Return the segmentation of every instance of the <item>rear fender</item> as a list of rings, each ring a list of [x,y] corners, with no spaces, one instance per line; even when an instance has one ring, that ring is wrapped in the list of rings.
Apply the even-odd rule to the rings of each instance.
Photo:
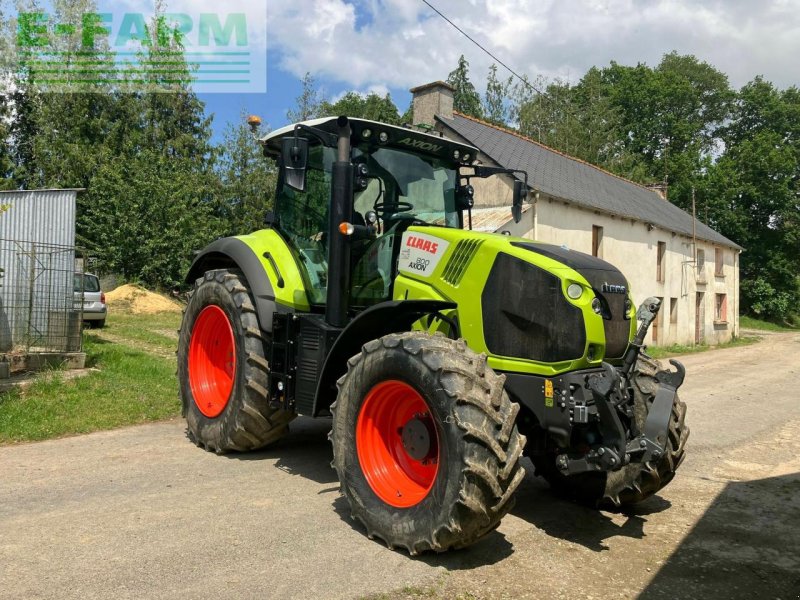
[[[378,304],[362,312],[346,326],[335,342],[326,360],[318,383],[312,416],[317,416],[323,411],[328,410],[336,396],[336,380],[346,373],[348,359],[360,352],[363,345],[370,341],[392,333],[410,331],[414,323],[426,315],[457,308],[457,304],[451,302],[432,300],[394,300]]]
[[[272,332],[273,315],[277,309],[273,287],[263,265],[253,250],[241,240],[236,238],[222,238],[209,245],[198,254],[189,270],[186,279],[186,283],[191,284],[209,270],[232,268],[242,271],[252,293],[261,329],[267,332]]]

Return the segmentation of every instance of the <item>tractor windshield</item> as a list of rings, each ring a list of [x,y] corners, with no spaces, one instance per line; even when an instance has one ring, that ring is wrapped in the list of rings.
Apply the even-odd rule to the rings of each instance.
[[[459,227],[459,215],[455,207],[456,172],[450,163],[438,158],[386,147],[359,147],[354,150],[354,162],[366,164],[369,180],[369,187],[356,195],[354,209],[363,216],[372,209],[382,218],[391,218],[415,219],[433,225]]]

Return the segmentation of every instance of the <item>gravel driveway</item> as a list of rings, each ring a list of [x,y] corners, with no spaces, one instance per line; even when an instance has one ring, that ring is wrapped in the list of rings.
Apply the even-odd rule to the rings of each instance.
[[[628,514],[596,512],[555,499],[525,460],[529,473],[518,494],[517,505],[498,530],[468,550],[413,559],[368,540],[351,519],[339,494],[326,435],[330,422],[298,419],[291,436],[273,450],[222,458],[196,448],[185,438],[183,422],[174,421],[39,443],[0,448],[0,598],[356,598],[360,597],[569,598],[800,598],[800,334],[776,334],[758,344],[691,355],[683,359],[689,373],[681,393],[689,407],[690,440],[687,460],[672,485]]]

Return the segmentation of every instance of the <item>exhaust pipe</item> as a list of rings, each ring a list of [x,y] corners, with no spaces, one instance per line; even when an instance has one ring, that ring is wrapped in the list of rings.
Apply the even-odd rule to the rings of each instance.
[[[352,223],[354,167],[351,162],[351,128],[347,116],[342,116],[337,119],[338,131],[337,160],[333,165],[332,176],[332,192],[328,234],[329,245],[328,262],[328,275],[325,318],[327,323],[335,327],[344,327],[347,323],[347,316],[349,305],[350,279],[350,261],[351,257],[349,239],[339,231],[339,225],[344,222]]]

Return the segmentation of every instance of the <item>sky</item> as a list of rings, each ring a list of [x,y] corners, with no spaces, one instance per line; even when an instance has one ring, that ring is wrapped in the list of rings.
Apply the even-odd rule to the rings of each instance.
[[[759,74],[783,88],[800,83],[800,0],[429,0],[432,4],[517,71],[534,79],[538,76],[578,81],[590,66],[604,66],[613,61],[630,66],[642,62],[655,66],[663,55],[672,50],[697,56],[727,74],[732,85],[738,88]],[[472,80],[481,93],[492,60],[427,7],[421,0],[267,0],[264,23],[264,0],[238,0],[221,3],[216,0],[168,0],[169,9],[217,10],[245,4],[251,33],[248,43],[256,65],[266,71],[266,92],[200,94],[214,118],[215,137],[219,138],[227,123],[237,121],[242,113],[258,113],[273,130],[287,123],[286,113],[300,92],[302,75],[312,73],[327,96],[334,98],[349,90],[389,92],[402,113],[410,105],[409,87],[446,78],[462,53],[469,60]],[[152,0],[114,1],[115,9],[152,11]]]

